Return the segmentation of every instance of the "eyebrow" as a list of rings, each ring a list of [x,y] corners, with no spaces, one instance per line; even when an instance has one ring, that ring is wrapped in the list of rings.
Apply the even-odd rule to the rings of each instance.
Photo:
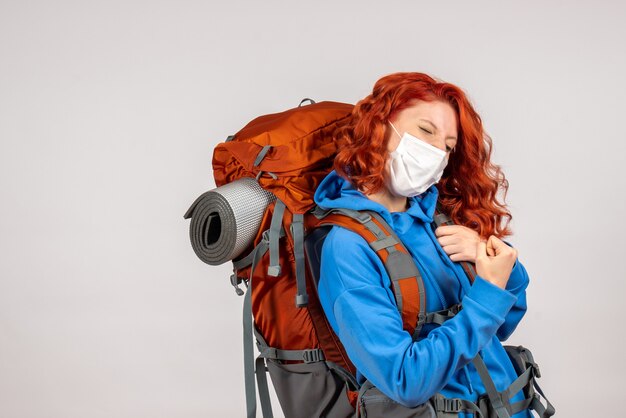
[[[438,130],[437,126],[433,123],[430,121],[426,119],[421,118],[418,120],[428,123],[436,129],[434,130]],[[450,139],[457,140],[457,137],[449,136],[445,139]]]

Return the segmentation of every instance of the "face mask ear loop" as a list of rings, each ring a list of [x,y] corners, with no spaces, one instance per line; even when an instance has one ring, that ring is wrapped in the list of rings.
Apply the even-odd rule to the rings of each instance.
[[[402,137],[398,132],[394,125],[389,121],[389,123],[392,127],[398,136],[402,139]]]

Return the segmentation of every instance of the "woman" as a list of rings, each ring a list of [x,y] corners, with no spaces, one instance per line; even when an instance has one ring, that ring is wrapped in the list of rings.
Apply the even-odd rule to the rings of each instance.
[[[419,406],[437,393],[474,402],[486,389],[471,361],[480,352],[498,390],[503,390],[518,376],[501,343],[510,336],[526,311],[527,272],[517,258],[517,250],[500,239],[512,233],[501,221],[512,216],[497,199],[498,188],[503,188],[506,196],[508,184],[498,166],[490,163],[491,139],[484,133],[480,118],[460,88],[420,73],[395,73],[382,78],[375,85],[372,93],[357,104],[350,121],[335,132],[339,151],[332,171],[319,186],[314,199],[320,207],[376,211],[386,220],[408,249],[422,274],[427,296],[427,311],[441,310],[462,302],[463,310],[442,325],[425,325],[416,341],[404,330],[389,278],[380,259],[359,235],[338,226],[333,227],[323,245],[319,289],[320,300],[329,321],[357,369],[357,378],[361,384],[367,379],[386,396],[407,407]],[[442,209],[457,225],[430,229],[438,199]],[[477,276],[472,284],[460,266],[459,261],[475,262]],[[514,417],[530,417],[530,411],[524,410]],[[520,391],[511,402],[524,399]]]

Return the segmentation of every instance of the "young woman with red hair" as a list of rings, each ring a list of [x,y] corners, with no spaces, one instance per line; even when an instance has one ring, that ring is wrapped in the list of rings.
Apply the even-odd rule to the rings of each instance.
[[[518,376],[501,342],[510,336],[526,311],[527,272],[517,257],[517,250],[501,239],[512,233],[507,226],[512,217],[497,195],[500,188],[506,193],[509,185],[499,167],[490,161],[492,144],[482,125],[480,118],[461,89],[421,73],[395,73],[382,78],[375,84],[372,93],[357,103],[349,121],[334,132],[339,151],[332,171],[320,185],[314,199],[320,207],[376,211],[385,219],[409,251],[422,275],[427,296],[426,307],[429,312],[443,310],[461,302],[464,309],[441,325],[426,324],[415,339],[405,330],[384,264],[363,238],[344,228],[335,225],[327,236],[322,249],[319,294],[326,316],[356,368],[359,384],[367,381],[401,408],[414,408],[425,403],[436,394],[476,403],[487,390],[471,361],[480,353],[498,391],[507,388]],[[430,228],[438,200],[442,210],[457,225]],[[475,263],[477,275],[471,283],[460,264],[460,260]],[[523,410],[513,417],[531,417],[529,410]],[[510,403],[523,400],[523,392],[519,392]],[[472,416],[461,411],[458,416]]]

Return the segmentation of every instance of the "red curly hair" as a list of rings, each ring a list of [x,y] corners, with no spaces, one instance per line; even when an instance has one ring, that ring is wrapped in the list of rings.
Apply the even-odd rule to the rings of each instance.
[[[459,128],[457,144],[437,185],[441,208],[454,222],[472,229],[485,239],[492,235],[501,238],[513,234],[509,226],[512,216],[505,204],[498,201],[498,192],[501,188],[505,200],[509,185],[501,168],[490,161],[492,150],[492,140],[484,131],[481,119],[470,103],[464,92],[458,87],[452,84],[436,80],[427,74],[415,72],[400,72],[385,76],[375,83],[372,93],[357,103],[350,118],[333,133],[339,151],[334,161],[334,168],[338,174],[347,179],[358,189],[369,195],[385,186],[384,169],[388,157],[387,146],[391,134],[388,122],[398,112],[413,105],[417,101],[441,101],[449,103],[455,110]],[[508,218],[505,224],[500,226],[504,218]]]

